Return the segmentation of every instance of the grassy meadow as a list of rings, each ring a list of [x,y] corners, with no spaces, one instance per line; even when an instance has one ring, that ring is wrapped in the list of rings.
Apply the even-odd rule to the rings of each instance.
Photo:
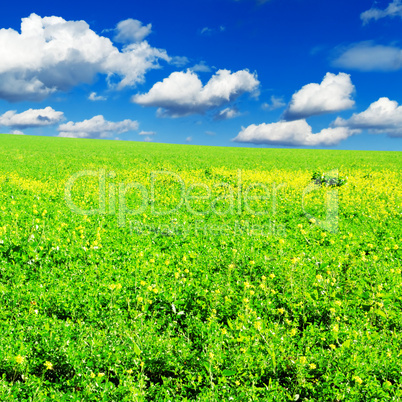
[[[113,141],[0,135],[0,401],[385,401],[402,401],[402,153],[314,150],[225,148]]]

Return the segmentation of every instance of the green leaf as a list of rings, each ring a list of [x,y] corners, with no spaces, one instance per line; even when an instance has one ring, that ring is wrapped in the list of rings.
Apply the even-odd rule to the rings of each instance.
[[[236,371],[232,370],[224,370],[222,373],[222,375],[226,376],[230,377],[228,376],[232,376],[236,375]]]

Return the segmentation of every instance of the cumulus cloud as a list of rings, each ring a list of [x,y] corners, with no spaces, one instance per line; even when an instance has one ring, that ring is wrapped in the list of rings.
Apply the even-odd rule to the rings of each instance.
[[[116,27],[116,34],[114,38],[115,41],[121,43],[129,43],[140,42],[152,32],[152,24],[147,24],[149,25],[144,26],[141,21],[134,19],[130,18],[119,22]]]
[[[347,127],[351,129],[367,129],[369,132],[379,134],[387,134],[391,137],[402,137],[402,106],[399,106],[397,102],[393,101],[386,97],[383,97],[374,102],[364,111],[360,113],[351,115],[353,116],[346,120],[338,117],[333,124],[334,126],[343,127]]]
[[[25,135],[22,131],[18,130],[13,130],[9,133],[11,134],[16,135]]]
[[[282,97],[277,97],[273,95],[272,94],[270,101],[270,103],[263,103],[261,107],[262,107],[262,109],[271,111],[277,109],[281,108],[287,105],[286,104],[285,102],[284,102]]]
[[[353,107],[355,102],[350,98],[355,88],[350,79],[350,75],[343,73],[336,75],[328,72],[321,83],[311,83],[304,86],[297,92],[293,95],[290,103],[284,114],[284,120],[296,120],[327,113],[333,113]]]
[[[152,137],[148,136],[147,135],[144,139],[144,142],[152,142],[153,141]]]
[[[3,115],[0,115],[0,126],[4,126],[14,128],[19,128],[40,127],[54,125],[59,123],[63,120],[64,116],[63,112],[55,111],[52,107],[47,107],[43,109],[29,109],[21,113],[18,113],[14,110],[5,112]]]
[[[192,140],[192,138],[193,137],[189,136],[186,138],[186,142],[191,142]]]
[[[27,100],[42,100],[56,91],[65,91],[81,83],[91,83],[96,74],[103,74],[107,76],[109,86],[119,89],[142,82],[147,71],[159,67],[159,60],[171,61],[165,51],[151,47],[146,41],[127,44],[121,51],[114,46],[110,39],[97,35],[85,21],[67,21],[60,17],[41,17],[33,13],[27,18],[22,18],[21,33],[13,29],[0,29],[0,52],[1,56],[0,71],[0,98],[13,102]]]
[[[252,93],[256,91],[259,85],[256,74],[252,74],[246,70],[241,70],[233,73],[228,70],[219,70],[212,77],[204,87],[198,76],[193,71],[189,70],[186,72],[175,72],[161,82],[155,84],[148,93],[136,95],[132,97],[132,101],[143,106],[147,106],[158,107],[158,116],[163,117],[179,117],[194,114],[202,114],[209,110],[222,106],[233,101],[246,92]]]
[[[133,121],[128,119],[118,122],[112,122],[105,120],[101,114],[90,119],[79,122],[74,122],[70,121],[59,126],[58,129],[60,137],[81,138],[112,138],[117,134],[121,134],[130,131],[137,130],[139,125],[137,121]]]
[[[234,118],[240,116],[241,113],[239,111],[236,107],[228,107],[224,109],[215,114],[214,119],[215,120],[226,120]]]
[[[363,25],[365,25],[372,20],[378,20],[387,17],[402,17],[402,0],[393,0],[384,10],[380,9],[374,7],[364,12],[360,16],[361,20],[363,21]]]
[[[338,67],[363,71],[394,71],[402,68],[402,51],[400,48],[393,46],[387,46],[374,44],[372,41],[366,41],[351,45],[351,46],[346,49],[333,61],[333,65]]]
[[[102,96],[98,96],[96,92],[92,92],[89,96],[88,99],[92,101],[103,101],[107,99],[106,97]]]
[[[280,145],[291,146],[329,146],[338,144],[341,141],[358,132],[357,130],[352,130],[346,127],[340,127],[324,129],[317,134],[313,134],[311,126],[304,119],[292,121],[281,121],[276,123],[266,124],[265,123],[258,125],[253,124],[245,128],[243,127],[241,131],[232,141],[238,142],[258,144]]]

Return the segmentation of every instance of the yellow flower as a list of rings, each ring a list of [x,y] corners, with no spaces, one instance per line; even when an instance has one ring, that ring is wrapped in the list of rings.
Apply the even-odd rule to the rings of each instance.
[[[355,381],[356,382],[359,384],[362,384],[363,382],[363,380],[358,376],[354,376],[353,378]]]
[[[105,376],[105,373],[103,373],[99,372],[98,375],[98,377],[102,377]]]
[[[259,331],[261,331],[262,327],[262,323],[261,321],[257,321],[254,323],[254,327]]]
[[[24,357],[20,355],[19,355],[15,357],[16,362],[19,364],[23,364],[24,360],[25,362],[25,357]]]
[[[312,362],[309,366],[309,368],[313,370],[314,369],[316,369],[316,365],[313,363]]]
[[[303,364],[303,365],[307,363],[307,361],[306,357],[302,356],[300,358],[300,363]]]
[[[285,312],[286,311],[282,308],[278,308],[277,310],[280,314],[284,314]]]
[[[92,372],[91,371],[90,378],[94,378],[97,376]]]
[[[330,344],[329,347],[334,350],[336,349],[336,346],[334,344]]]
[[[272,273],[268,276],[272,279],[276,278],[275,277],[275,274]]]
[[[44,366],[45,366],[47,370],[51,370],[53,369],[53,365],[50,361],[46,361],[44,364]]]

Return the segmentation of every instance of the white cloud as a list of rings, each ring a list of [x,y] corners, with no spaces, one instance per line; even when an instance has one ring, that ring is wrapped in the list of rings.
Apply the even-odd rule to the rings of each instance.
[[[9,133],[11,134],[16,135],[25,135],[22,131],[18,130],[13,130]]]
[[[143,131],[139,132],[139,135],[147,136],[151,136],[156,135],[156,132],[152,131]]]
[[[207,65],[205,61],[201,61],[201,62],[197,64],[189,69],[195,72],[211,72],[211,68]]]
[[[353,114],[351,118],[345,120],[339,117],[335,121],[332,125],[340,127],[347,127],[353,129],[367,129],[369,132],[379,134],[387,134],[391,137],[402,137],[402,106],[399,106],[397,102],[393,101],[386,97],[383,97],[374,102],[364,111],[357,114]]]
[[[147,24],[149,25],[144,26],[141,21],[130,18],[119,22],[116,27],[116,34],[114,38],[115,41],[121,43],[129,43],[140,42],[147,36],[152,32],[152,24]]]
[[[133,121],[128,119],[118,122],[112,122],[105,120],[101,114],[90,119],[79,122],[74,122],[70,121],[59,126],[58,129],[60,137],[83,138],[112,138],[117,134],[121,134],[130,131],[137,130],[139,125],[137,121]]]
[[[212,35],[213,32],[214,34],[214,29],[207,27],[205,27],[201,29],[200,32],[201,35]]]
[[[214,136],[217,134],[215,132],[211,131],[205,131],[205,134],[210,136]]]
[[[147,137],[144,138],[144,142],[152,142],[153,141],[152,137],[147,136]]]
[[[358,132],[345,127],[341,127],[324,129],[317,134],[313,134],[311,126],[303,119],[292,121],[281,121],[276,123],[266,124],[265,123],[258,125],[253,124],[245,128],[243,126],[242,130],[233,141],[238,142],[262,144],[293,146],[329,146],[338,144],[341,141]]]
[[[189,136],[186,138],[186,142],[191,142],[192,140],[192,138],[193,137]]]
[[[343,110],[353,107],[355,102],[350,98],[355,88],[350,79],[350,75],[343,73],[336,75],[328,72],[321,83],[311,83],[304,86],[298,92],[294,93],[287,109],[284,114],[285,120],[296,120],[309,117],[315,115],[337,112]]]
[[[226,27],[221,25],[217,28],[204,27],[199,31],[201,35],[208,36],[210,36],[216,33],[223,32],[226,30]]]
[[[177,67],[182,67],[188,64],[189,63],[189,59],[185,56],[175,56],[171,58],[170,61],[171,64]]]
[[[340,56],[333,61],[333,65],[338,67],[363,71],[394,71],[402,68],[402,51],[399,47],[391,46],[377,45],[370,41],[360,42],[361,43],[354,44],[345,50],[343,52]]]
[[[228,70],[218,70],[204,87],[201,81],[197,75],[193,71],[189,70],[186,72],[175,72],[161,82],[155,84],[148,93],[133,96],[132,101],[143,106],[151,106],[159,108],[158,115],[162,117],[166,116],[175,117],[185,116],[198,113],[202,114],[211,109],[219,107],[231,102],[244,93],[248,92],[252,93],[256,91],[259,85],[256,74],[252,74],[246,70],[242,70],[232,73]]]
[[[29,109],[21,113],[17,113],[15,110],[6,112],[2,115],[0,115],[0,126],[3,126],[15,128],[19,128],[40,127],[54,125],[60,123],[64,117],[63,112],[55,111],[52,107],[47,107],[43,109]]]
[[[119,89],[142,82],[147,71],[159,67],[158,60],[170,61],[169,57],[164,50],[153,48],[145,41],[124,46],[122,50],[117,49],[109,39],[96,34],[85,21],[67,21],[60,17],[41,17],[32,13],[28,18],[22,18],[21,33],[13,29],[0,29],[0,52],[1,56],[0,71],[0,98],[10,101],[35,100],[41,100],[57,91],[65,91],[81,83],[90,83],[97,74],[107,75],[109,86]]]
[[[387,17],[393,17],[397,16],[402,17],[402,4],[401,0],[393,0],[384,10],[376,8],[372,8],[362,13],[360,16],[365,26],[370,20],[378,20]]]
[[[277,109],[281,108],[287,105],[286,104],[285,102],[284,102],[282,97],[277,97],[273,95],[272,94],[270,101],[270,103],[263,103],[261,107],[262,107],[262,109],[271,111]]]
[[[240,116],[241,114],[237,108],[235,107],[228,107],[224,109],[215,114],[214,119],[215,120],[226,120],[234,118]]]
[[[88,99],[92,101],[103,101],[107,99],[105,96],[100,96],[100,95],[98,96],[96,92],[92,92],[89,96]]]

